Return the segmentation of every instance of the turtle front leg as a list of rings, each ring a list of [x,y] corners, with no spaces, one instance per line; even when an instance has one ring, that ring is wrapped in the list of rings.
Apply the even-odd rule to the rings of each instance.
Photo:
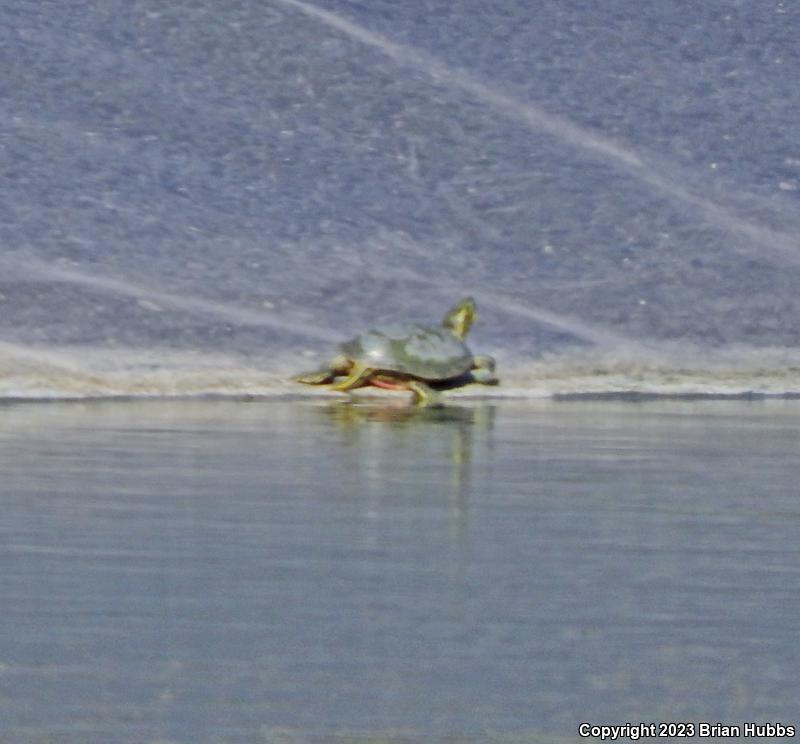
[[[489,385],[495,385],[499,383],[499,379],[495,376],[495,360],[490,356],[486,355],[474,356],[473,363],[473,368],[470,373],[474,382]]]
[[[354,362],[347,377],[331,386],[331,390],[342,391],[347,391],[359,387],[364,386],[374,371],[372,368],[357,362]]]
[[[419,407],[442,406],[443,404],[441,396],[434,390],[424,382],[420,380],[408,380],[407,387],[414,395],[414,404]]]

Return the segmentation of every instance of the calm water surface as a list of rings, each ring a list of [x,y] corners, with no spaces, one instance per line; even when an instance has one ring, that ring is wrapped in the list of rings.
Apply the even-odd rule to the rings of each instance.
[[[16,743],[165,744],[347,742],[571,742],[580,722],[673,721],[775,721],[798,725],[800,591],[800,404],[793,402],[548,402],[469,406],[418,412],[369,404],[254,402],[137,402],[5,405],[0,410],[0,742]]]

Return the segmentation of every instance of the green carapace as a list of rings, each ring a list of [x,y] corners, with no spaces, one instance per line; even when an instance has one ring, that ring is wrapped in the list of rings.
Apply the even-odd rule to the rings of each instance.
[[[341,345],[339,354],[327,365],[319,370],[299,375],[294,380],[307,384],[330,384],[332,390],[345,391],[370,385],[387,389],[408,389],[414,394],[415,403],[422,406],[440,402],[438,395],[431,385],[442,386],[471,383],[496,384],[497,379],[494,374],[495,362],[490,356],[474,356],[464,341],[476,315],[475,303],[470,297],[460,302],[449,312],[439,327],[414,324],[391,324],[372,329]]]

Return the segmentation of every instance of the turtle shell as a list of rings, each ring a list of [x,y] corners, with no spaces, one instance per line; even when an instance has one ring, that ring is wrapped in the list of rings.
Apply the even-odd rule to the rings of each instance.
[[[442,380],[460,376],[472,368],[473,357],[468,347],[448,329],[443,327],[431,327],[409,324],[393,324],[368,331],[342,345],[341,350],[349,358],[378,370],[405,374],[426,380]]]

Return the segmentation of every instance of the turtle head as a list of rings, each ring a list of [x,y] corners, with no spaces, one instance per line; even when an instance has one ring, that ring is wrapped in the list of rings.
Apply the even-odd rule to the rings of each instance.
[[[443,321],[442,325],[451,331],[454,335],[463,340],[467,334],[476,316],[476,309],[474,300],[469,297],[462,300],[452,309],[448,312]]]

